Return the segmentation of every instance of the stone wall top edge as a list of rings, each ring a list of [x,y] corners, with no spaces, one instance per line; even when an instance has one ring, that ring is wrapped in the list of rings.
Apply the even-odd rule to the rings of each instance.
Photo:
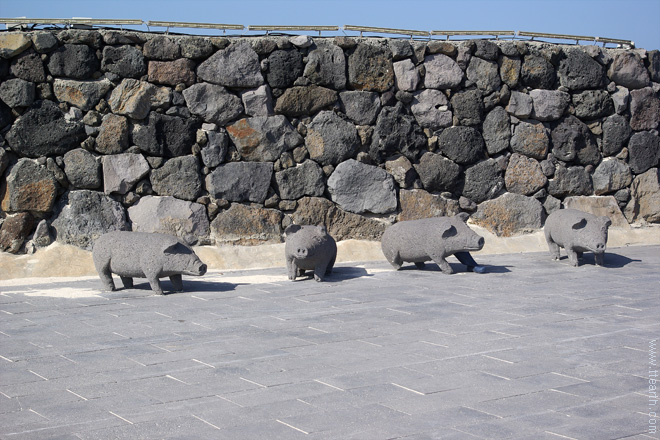
[[[309,35],[312,40],[320,40],[331,41],[342,37],[349,38],[357,43],[371,43],[378,42],[382,43],[392,40],[405,40],[416,43],[426,43],[433,42],[446,43],[458,46],[481,40],[487,40],[499,46],[512,43],[521,44],[540,49],[551,47],[557,47],[568,50],[580,49],[586,51],[590,47],[596,47],[601,50],[608,51],[634,51],[643,55],[649,50],[642,48],[616,47],[605,47],[593,44],[558,43],[554,42],[507,38],[503,39],[491,38],[466,38],[450,40],[442,38],[429,38],[417,37],[413,38],[403,35],[393,35],[388,37],[380,36],[327,35]],[[154,38],[164,36],[175,39],[200,38],[212,40],[251,41],[262,39],[276,40],[289,39],[302,35],[293,33],[276,33],[264,35],[227,34],[219,35],[209,35],[193,33],[186,33],[121,29],[104,28],[100,29],[44,29],[22,30],[0,30],[0,34],[24,34],[30,36],[34,34],[45,33],[57,34],[65,32],[97,32],[103,36],[112,33],[124,35],[137,35],[146,42]]]

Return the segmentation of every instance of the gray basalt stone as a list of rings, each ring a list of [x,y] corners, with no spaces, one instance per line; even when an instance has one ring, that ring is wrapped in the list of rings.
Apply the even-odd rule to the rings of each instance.
[[[400,153],[407,157],[410,161],[415,161],[419,151],[425,149],[428,145],[427,139],[422,129],[417,123],[413,116],[406,114],[401,102],[394,107],[387,106],[383,107],[377,119],[369,152],[370,157],[375,160],[385,158]]]
[[[266,78],[269,85],[273,88],[286,88],[292,86],[297,78],[303,73],[303,63],[302,54],[296,49],[288,49],[284,50],[274,50],[268,57],[268,71]]]
[[[630,100],[630,94],[627,88],[619,86],[615,86],[615,92],[611,96],[614,106],[616,114],[623,114],[627,111]]]
[[[314,279],[318,282],[323,281],[325,276],[329,275],[332,271],[336,259],[337,249],[335,240],[328,234],[325,226],[297,225],[291,225],[285,229],[286,238],[285,251],[285,258],[289,280],[295,281],[298,276],[303,276],[306,270],[312,270],[314,273]]]
[[[592,120],[608,116],[614,113],[614,104],[608,92],[604,90],[589,90],[572,95],[572,102],[575,109],[575,116],[583,120]]]
[[[73,188],[84,189],[96,189],[100,188],[102,184],[101,173],[101,163],[93,154],[82,148],[69,151],[63,156],[64,166],[64,171],[68,180]]]
[[[354,156],[361,144],[357,130],[353,124],[343,119],[335,113],[331,111],[321,111],[312,121],[307,127],[306,146],[311,158],[323,166],[328,165],[335,165],[345,160]]]
[[[113,113],[121,115],[125,115],[137,120],[144,119],[150,112],[152,105],[152,101],[157,92],[157,87],[147,82],[141,81],[134,79],[128,78],[123,80],[119,85],[115,87],[111,93],[108,103]]]
[[[87,190],[73,190],[65,193],[60,199],[55,209],[54,218],[51,225],[55,232],[56,240],[66,244],[70,244],[90,251],[94,241],[106,232],[127,229],[126,214],[121,204],[100,192]]]
[[[631,115],[630,125],[633,130],[637,131],[657,129],[660,123],[660,100],[652,87],[648,87],[638,90],[634,90],[630,93],[631,97],[630,109]]]
[[[53,89],[55,96],[59,101],[68,103],[84,111],[92,110],[99,102],[114,85],[108,79],[79,81],[75,80],[55,79]]]
[[[266,199],[273,172],[273,164],[269,162],[231,162],[225,164],[219,165],[213,172],[206,176],[206,187],[210,195],[217,199],[224,199],[231,202],[248,202],[263,203]]]
[[[616,158],[606,158],[597,167],[592,177],[594,192],[597,195],[612,193],[629,186],[632,181],[632,175],[631,170],[628,164]]]
[[[122,152],[129,147],[129,140],[130,130],[129,123],[126,117],[110,113],[104,116],[99,132],[96,138],[96,151],[103,154],[117,154]]]
[[[506,85],[513,89],[517,87],[520,80],[520,75],[522,62],[518,57],[502,56],[499,61],[499,73],[502,80]]]
[[[630,139],[628,145],[629,157],[628,162],[632,170],[635,174],[641,174],[653,167],[655,167],[660,159],[660,137],[647,131],[643,131],[634,134]]]
[[[399,192],[400,206],[400,212],[397,217],[397,221],[415,220],[424,218],[457,215],[460,211],[460,206],[458,200],[449,199],[441,195],[433,194],[421,189],[414,189],[412,190],[402,190]]]
[[[193,156],[183,156],[170,159],[161,167],[152,171],[150,177],[152,187],[155,193],[161,196],[172,196],[184,200],[193,201],[197,199],[201,193],[202,189],[202,183],[200,175],[200,167],[197,158]]]
[[[395,211],[397,207],[396,191],[393,178],[384,170],[378,167],[364,164],[352,159],[350,159],[338,165],[328,180],[328,189],[333,201],[339,205],[342,209],[359,214],[370,212],[376,214],[385,214]]]
[[[617,54],[614,59],[608,70],[608,77],[617,84],[625,87],[629,89],[636,89],[643,88],[649,85],[650,78],[648,70],[645,68],[643,60],[636,52],[626,51]]]
[[[134,205],[128,208],[128,216],[134,231],[155,233],[163,233],[173,235],[190,245],[209,243],[210,226],[205,206],[198,203],[182,200],[169,196],[164,197],[147,195],[143,197]]]
[[[449,102],[444,94],[440,91],[432,89],[428,89],[413,94],[413,99],[410,106],[412,112],[420,126],[424,128],[428,128],[434,131],[451,126],[452,125],[453,117],[451,110],[449,110]]]
[[[418,69],[410,59],[405,59],[395,62],[393,65],[395,75],[396,85],[399,90],[411,92],[416,91],[421,80]]]
[[[102,161],[104,192],[107,194],[113,193],[125,194],[139,181],[149,173],[150,169],[149,164],[142,154],[128,153],[123,154],[109,155],[103,156]]]
[[[196,76],[194,71],[195,67],[195,63],[191,60],[185,58],[181,58],[173,61],[150,61],[148,65],[148,80],[152,83],[174,86],[180,84],[184,84],[190,86],[196,82]]]
[[[276,161],[283,152],[291,150],[302,143],[303,139],[283,115],[274,116],[260,116],[242,119],[227,127],[228,134],[243,159],[249,161]]]
[[[181,51],[180,46],[178,41],[167,36],[159,35],[148,40],[143,47],[143,52],[146,58],[157,60],[174,60],[180,57]]]
[[[530,95],[515,91],[512,91],[509,100],[506,110],[509,113],[519,118],[524,119],[528,118],[532,115],[533,109],[533,100]]]
[[[323,109],[336,103],[338,98],[338,92],[324,87],[313,85],[308,86],[297,86],[289,88],[277,99],[274,111],[279,114],[283,114],[292,117],[312,115]]]
[[[262,74],[258,55],[252,48],[248,42],[236,42],[231,44],[226,48],[220,50],[199,65],[197,69],[197,76],[204,81],[228,87],[245,88],[255,88],[265,83]]]
[[[57,38],[49,32],[35,32],[32,36],[32,42],[35,49],[39,54],[47,53],[53,50],[57,47],[58,43]]]
[[[155,156],[174,157],[190,154],[192,147],[196,139],[196,132],[199,127],[199,121],[193,118],[183,118],[175,116],[163,115],[155,112],[151,112],[148,119],[143,122],[135,123],[133,128],[132,135],[133,143],[139,147],[144,153]]]
[[[578,266],[578,259],[582,257],[583,252],[590,251],[594,253],[596,264],[602,266],[604,258],[603,254],[606,248],[608,229],[612,222],[608,217],[597,217],[591,214],[572,209],[561,209],[554,212],[548,216],[544,229],[545,238],[548,244],[551,256],[558,261],[560,257],[560,247],[564,248],[568,255],[569,261],[572,266]]]
[[[475,83],[479,89],[485,94],[490,94],[499,89],[502,82],[499,73],[498,63],[492,61],[488,61],[478,57],[474,56],[471,60],[467,69],[466,73],[468,80]]]
[[[115,74],[122,78],[139,78],[147,73],[147,65],[144,59],[144,56],[140,50],[133,46],[129,45],[124,45],[120,46],[105,46],[103,50],[103,56],[101,64],[102,71],[106,72],[110,72]]]
[[[356,90],[363,90],[380,92],[384,92],[390,89],[394,84],[394,73],[392,59],[392,54],[389,48],[374,44],[358,43],[354,50],[349,54],[347,63],[348,81],[352,88]]]
[[[489,155],[494,155],[503,151],[509,148],[511,137],[511,132],[510,117],[503,107],[497,106],[486,115],[482,129],[483,136],[487,151]]]
[[[379,93],[366,91],[344,91],[339,93],[339,100],[343,110],[347,117],[353,121],[358,125],[372,125],[376,120],[381,108]]]
[[[213,44],[209,38],[195,37],[189,37],[180,39],[179,43],[181,51],[181,55],[186,58],[193,59],[201,59],[210,56],[214,50]]]
[[[298,201],[296,210],[291,217],[293,222],[297,224],[310,224],[325,225],[330,235],[337,240],[350,239],[379,240],[385,228],[386,223],[367,217],[342,210],[329,200],[318,197],[304,197]]]
[[[504,179],[502,176],[502,170],[499,162],[494,159],[488,159],[488,160],[480,162],[470,167],[465,170],[465,177],[462,189],[461,194],[474,202],[479,203],[494,197],[504,188]]]
[[[323,196],[325,188],[323,178],[324,176],[323,169],[312,160],[307,160],[301,164],[275,173],[275,180],[280,197],[284,200],[295,200],[305,196]]]
[[[571,167],[557,166],[553,179],[550,179],[548,185],[548,191],[553,197],[562,198],[569,196],[590,195],[593,193],[593,187],[591,175],[583,167],[575,166]]]
[[[438,148],[446,157],[459,164],[464,165],[474,163],[484,156],[485,148],[485,144],[482,136],[477,130],[471,127],[457,126],[446,128],[438,137]]]
[[[223,162],[228,151],[229,137],[225,129],[221,129],[217,131],[207,131],[206,133],[208,141],[206,145],[201,150],[201,158],[204,165],[209,168],[214,168]]]
[[[28,212],[21,212],[8,216],[6,218],[0,227],[0,251],[2,251],[14,254],[18,253],[27,239],[34,224],[34,217]]]
[[[595,137],[586,125],[572,114],[563,118],[553,130],[551,135],[553,146],[552,153],[556,158],[565,162],[569,162],[574,161],[581,165],[596,165],[600,162],[601,157]]]
[[[517,153],[511,155],[505,174],[505,181],[506,189],[510,192],[525,195],[530,195],[534,194],[545,186],[548,182],[547,178],[543,172],[541,166],[537,160]]]
[[[139,277],[147,279],[154,293],[164,294],[158,278],[169,277],[171,281],[175,291],[183,291],[182,275],[200,276],[206,274],[207,266],[201,262],[192,249],[171,235],[122,231],[106,233],[97,239],[94,245],[92,255],[95,267],[102,281],[105,290],[114,291],[115,287],[112,277],[113,273],[119,275],[125,288],[129,289],[133,287],[133,278]]]
[[[561,86],[565,87],[571,90],[577,90],[594,89],[602,86],[604,81],[605,71],[604,67],[582,50],[572,50],[568,51],[567,56],[560,62],[558,72]]]
[[[18,78],[35,83],[44,82],[47,80],[46,72],[40,55],[32,51],[28,51],[21,54],[12,60],[10,70],[11,74]]]
[[[46,247],[52,243],[52,237],[50,233],[50,228],[47,221],[43,218],[37,225],[34,232],[32,240],[36,247]]]
[[[468,214],[462,213],[452,217],[437,217],[399,222],[387,228],[384,233],[381,240],[381,248],[386,258],[395,269],[400,269],[405,262],[412,262],[419,268],[423,268],[425,261],[433,260],[444,274],[452,274],[454,269],[446,262],[446,257],[459,252],[477,251],[482,249],[485,243],[484,238],[478,235],[466,225]]]
[[[36,95],[36,88],[34,83],[16,78],[3,81],[0,85],[0,99],[11,108],[20,107],[28,107],[34,102]]]
[[[404,156],[400,156],[395,159],[386,161],[385,166],[388,173],[392,175],[401,188],[408,188],[412,186],[417,176],[417,174],[411,162]]]
[[[278,243],[282,242],[282,213],[278,210],[233,203],[230,208],[219,212],[211,224],[211,236],[217,244],[248,245],[254,245]]]
[[[464,76],[464,72],[454,60],[448,56],[443,54],[434,54],[425,57],[424,62],[426,73],[424,79],[424,84],[425,88],[429,88],[443,90],[456,88],[463,82]]]
[[[418,164],[413,165],[419,176],[425,190],[432,192],[453,191],[457,188],[458,179],[462,170],[461,166],[450,160],[438,154],[429,152],[425,152],[421,157]]]
[[[270,89],[268,85],[262,85],[256,89],[248,90],[241,93],[241,97],[246,114],[252,116],[268,116],[272,115],[274,111],[273,104],[273,97]]]
[[[608,117],[603,124],[603,134],[602,151],[605,156],[610,156],[618,154],[627,144],[632,132],[631,128],[626,118],[620,115],[613,115]]]
[[[635,221],[645,221],[651,223],[660,223],[660,172],[657,167],[635,177],[631,186],[630,196],[630,200],[625,210],[625,214],[627,218],[631,223]]]
[[[553,89],[556,79],[556,72],[554,67],[548,60],[541,56],[535,55],[525,55],[521,69],[521,79],[523,84],[534,89]]]
[[[496,235],[507,237],[527,232],[531,232],[542,228],[544,214],[543,207],[539,201],[534,198],[512,193],[506,193],[493,200],[485,201],[479,205],[476,213],[471,216],[474,223],[487,229]]]
[[[35,157],[55,155],[60,155],[72,149],[80,146],[80,142],[86,138],[84,124],[79,121],[66,121],[62,112],[51,100],[37,101],[20,117],[14,123],[5,138],[14,152],[20,156]]]
[[[487,60],[493,61],[497,61],[500,51],[500,49],[498,45],[491,41],[485,40],[474,40],[475,46],[474,56]]]
[[[63,30],[57,33],[57,38],[64,43],[68,44],[83,45],[87,45],[96,49],[100,48],[103,41],[102,35],[97,30],[79,29],[70,28],[70,29]]]
[[[414,51],[412,47],[410,42],[403,40],[392,39],[388,41],[388,45],[392,54],[394,61],[397,61],[414,56]]]
[[[223,126],[235,119],[243,113],[244,109],[241,99],[221,86],[207,83],[199,83],[193,85],[182,92],[188,108],[190,112],[201,117],[204,121],[214,123]]]
[[[46,213],[51,211],[56,200],[59,186],[53,174],[45,166],[39,165],[36,161],[29,159],[19,159],[17,163],[9,168],[6,178],[4,194],[2,200],[2,211],[8,212],[29,211],[41,213]]]
[[[95,50],[90,46],[79,44],[65,44],[53,52],[50,56],[48,64],[48,69],[53,76],[60,77],[65,77],[75,79],[89,79],[100,67],[100,60],[97,58]]]
[[[472,126],[481,124],[482,122],[484,110],[484,105],[482,95],[479,90],[468,90],[459,92],[453,95],[451,99],[451,103],[455,117],[457,118],[461,125],[467,125]]]
[[[551,121],[559,119],[567,109],[571,101],[571,97],[568,93],[561,91],[537,89],[531,91],[529,95],[532,99],[533,103],[533,110],[532,117],[540,121]]]

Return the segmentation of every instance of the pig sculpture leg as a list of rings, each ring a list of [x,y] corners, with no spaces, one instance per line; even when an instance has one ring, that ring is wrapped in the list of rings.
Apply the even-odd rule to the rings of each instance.
[[[460,251],[462,252],[457,252],[453,255],[459,260],[459,262],[466,266],[469,272],[484,273],[487,269],[483,266],[478,265],[474,259],[469,252],[465,251]]]
[[[175,292],[182,292],[183,290],[183,286],[182,275],[180,274],[174,274],[176,275],[171,275],[169,278],[173,286]]]

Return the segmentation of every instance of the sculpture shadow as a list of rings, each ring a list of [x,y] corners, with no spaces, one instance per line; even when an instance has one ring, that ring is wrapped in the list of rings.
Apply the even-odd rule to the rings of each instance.
[[[327,283],[335,283],[363,277],[370,277],[374,275],[369,274],[365,268],[357,267],[339,267],[335,266],[330,274],[325,276],[322,282]],[[296,278],[296,282],[301,281],[314,280],[314,275],[313,271],[306,271],[304,275]]]
[[[643,260],[634,260],[622,255],[606,251],[604,254],[603,263],[603,267],[608,268],[622,268],[633,262],[640,262]],[[585,266],[595,266],[595,258],[594,254],[590,252],[587,252],[583,254],[582,258],[578,260],[578,267]],[[561,256],[560,261],[568,259],[568,256]]]
[[[439,266],[435,263],[431,263],[427,262],[423,268],[418,268],[413,264],[411,263],[401,267],[400,271],[422,271],[441,272]],[[509,266],[484,265],[486,268],[486,272],[477,275],[485,275],[493,273],[507,273],[511,272]],[[453,270],[454,274],[461,273],[469,273],[465,265],[458,263],[450,263],[449,264]]]
[[[185,279],[183,281],[183,291],[174,291],[171,281],[165,278],[160,280],[161,288],[162,286],[164,296],[183,294],[210,292],[220,293],[235,290],[236,286],[241,285],[236,283],[229,283],[221,282]],[[116,282],[116,292],[135,290],[145,294],[156,294],[151,288],[150,284],[144,279],[136,279],[132,288],[125,288],[120,282]]]

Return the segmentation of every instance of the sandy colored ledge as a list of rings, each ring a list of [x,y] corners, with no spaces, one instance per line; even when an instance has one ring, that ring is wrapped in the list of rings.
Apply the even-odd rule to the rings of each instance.
[[[41,278],[95,276],[96,272],[92,260],[91,253],[69,245],[55,243],[30,255],[14,255],[0,252],[0,280],[34,277]],[[208,265],[210,270],[260,269],[278,267],[285,268],[284,255],[284,243],[256,246],[200,246],[194,248],[202,261]],[[511,237],[498,237],[478,226],[470,225],[476,232],[485,238],[486,246],[474,255],[498,254],[547,251],[547,245],[542,231]],[[660,225],[609,228],[608,248],[622,247],[636,245],[660,245]],[[380,241],[345,240],[338,242],[338,263],[385,260],[380,247]]]

